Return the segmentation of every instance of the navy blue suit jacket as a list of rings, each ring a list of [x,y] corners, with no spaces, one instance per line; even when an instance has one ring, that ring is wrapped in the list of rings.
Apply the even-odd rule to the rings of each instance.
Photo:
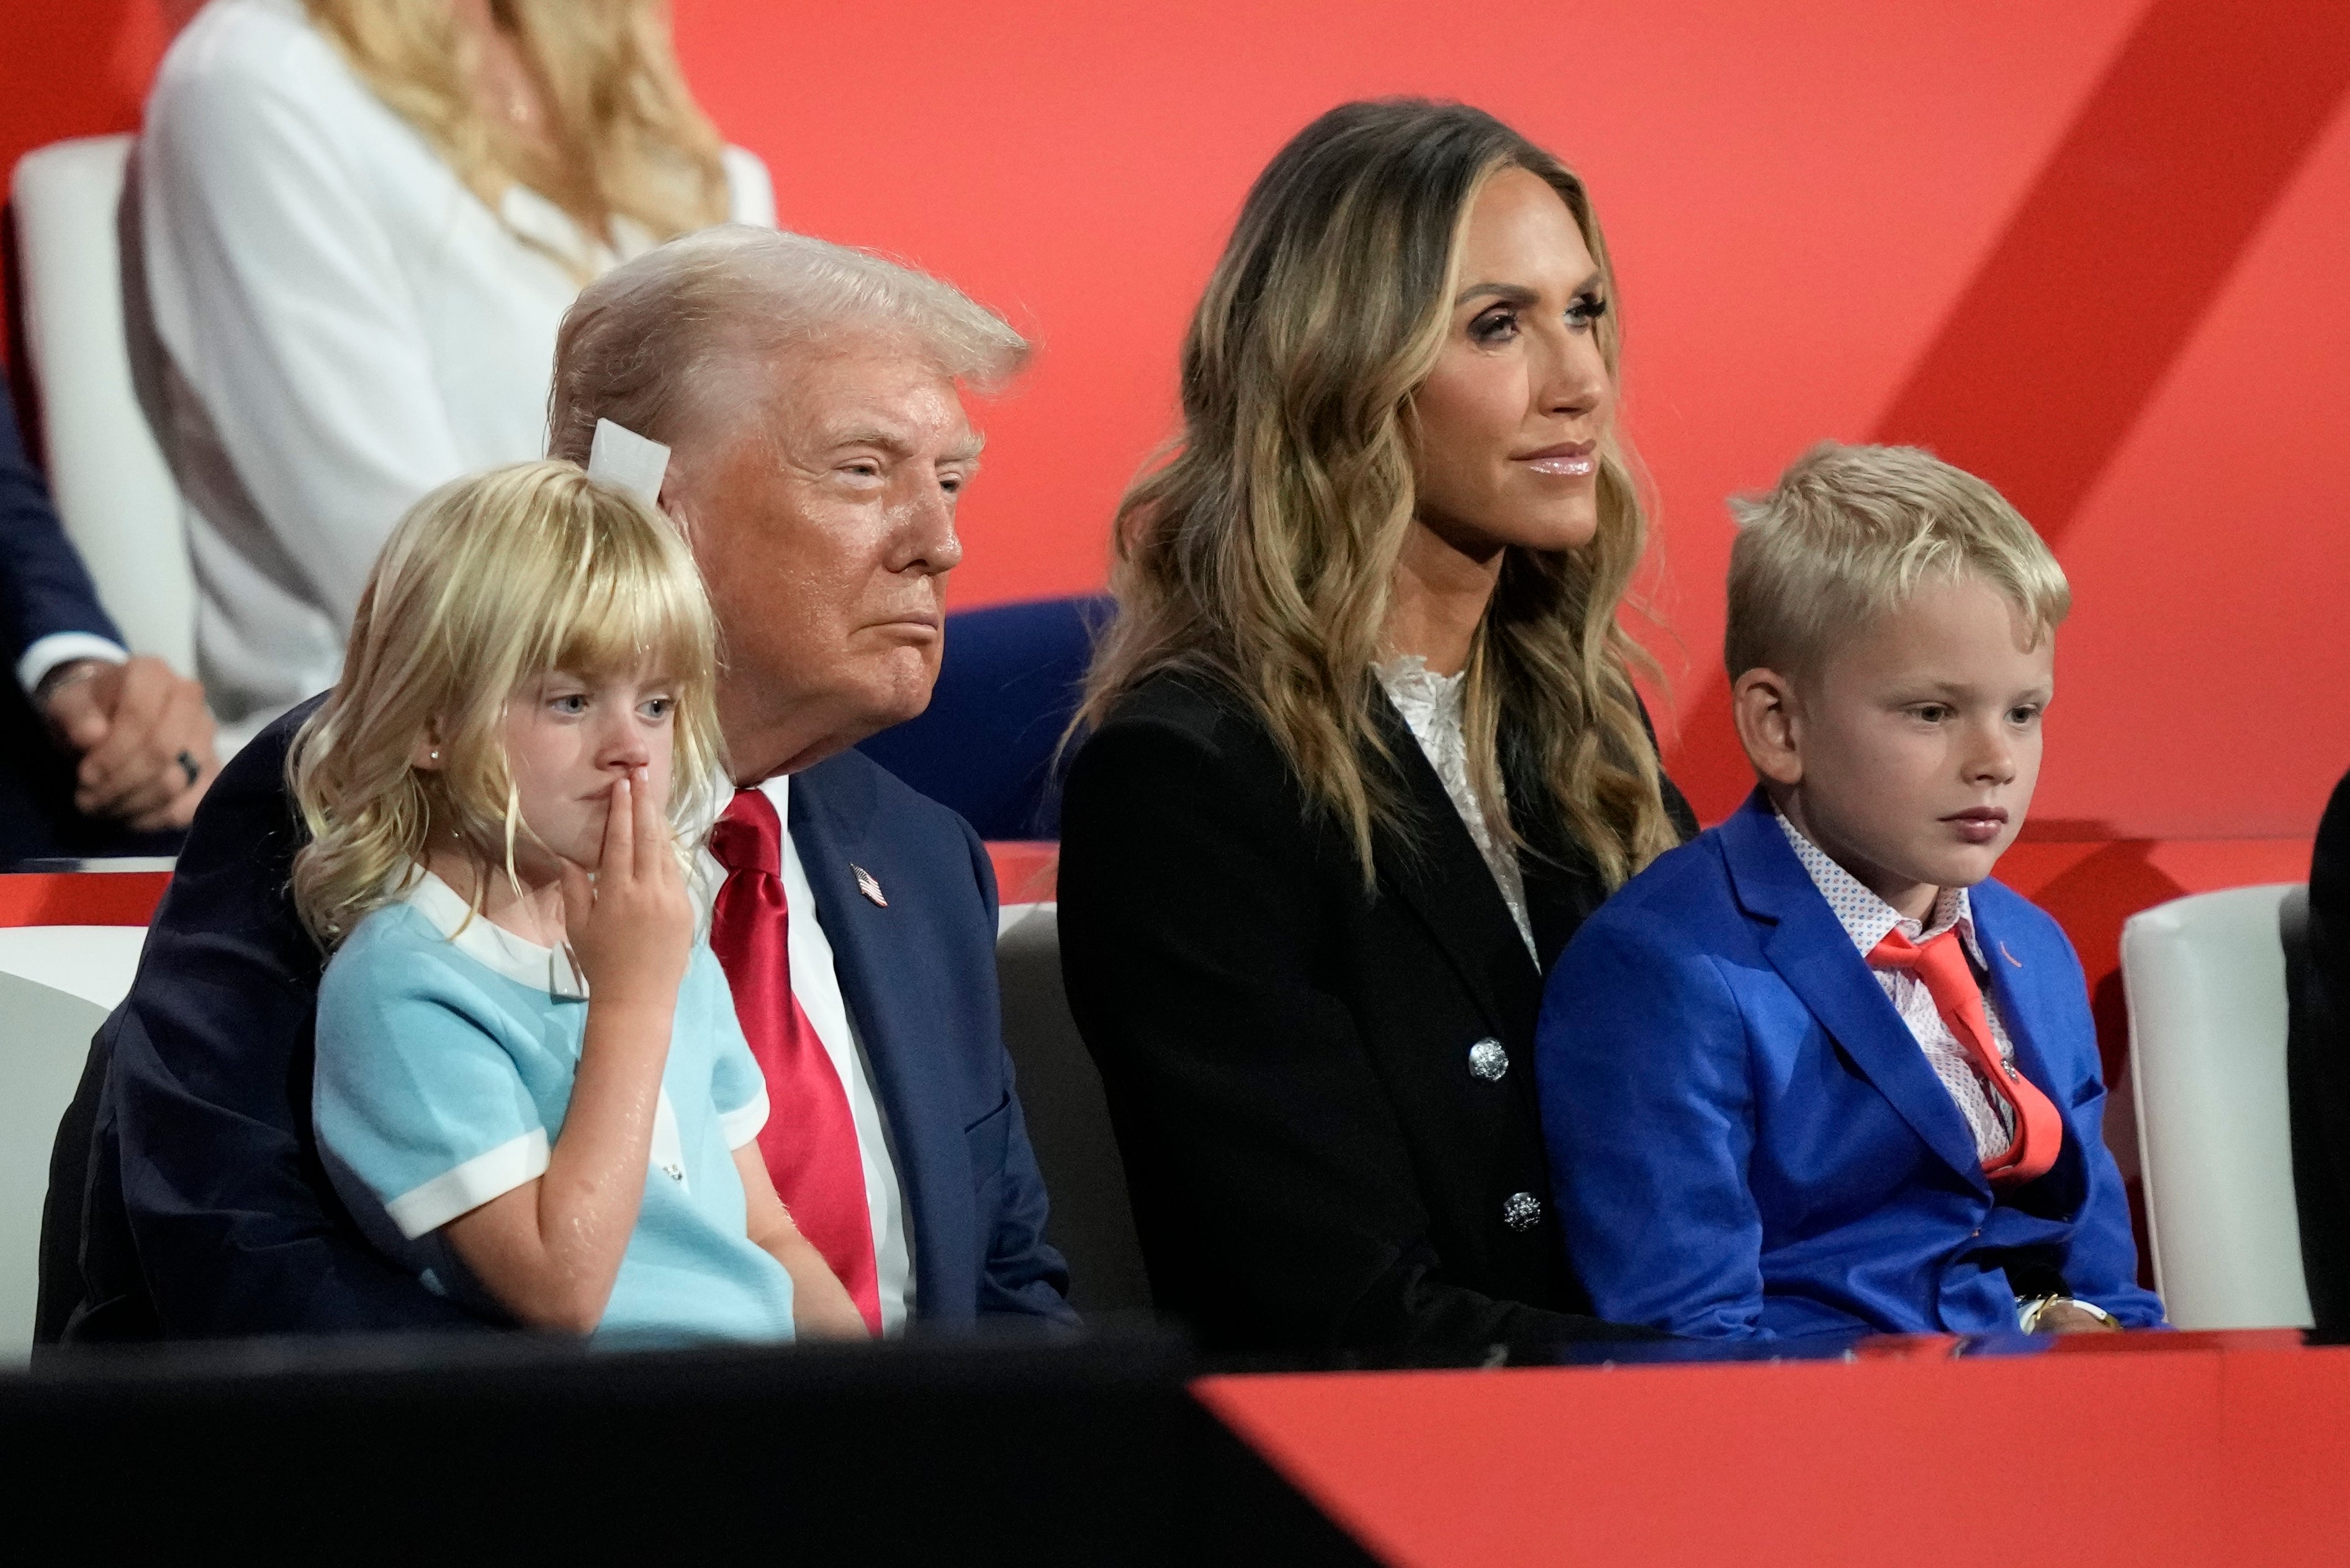
[[[453,1328],[476,1321],[387,1263],[365,1243],[320,1168],[310,1117],[315,994],[323,963],[285,890],[299,836],[284,781],[285,753],[307,703],[265,731],[231,763],[207,794],[149,937],[131,992],[99,1033],[82,1096],[94,1098],[95,1128],[86,1163],[62,1146],[78,1118],[69,1113],[52,1180],[85,1179],[78,1257],[55,1235],[44,1242],[43,1327],[73,1339]],[[960,1326],[999,1314],[1071,1322],[1064,1262],[1042,1239],[1047,1205],[1000,1035],[994,958],[995,890],[984,848],[962,820],[849,751],[795,775],[789,826],[809,877],[890,1135],[911,1231],[918,1323]],[[872,872],[889,898],[884,909],[858,894],[850,863]]]
[[[83,816],[74,804],[78,759],[60,747],[16,680],[16,667],[27,649],[46,636],[71,632],[88,633],[120,645],[122,636],[101,605],[86,566],[63,529],[45,483],[26,455],[8,398],[0,392],[0,866],[39,857],[172,853],[179,844],[177,832],[137,834],[120,822]]]
[[[120,643],[122,636],[100,604],[86,566],[65,534],[46,485],[26,457],[9,399],[0,394],[0,624],[5,624],[5,649],[10,670],[26,649],[41,638],[59,632],[86,632]]]
[[[1991,995],[2014,1043],[2018,1068],[2053,1099],[2064,1118],[2064,1151],[2043,1178],[1993,1193],[1961,1113],[1790,846],[1760,793],[1727,822],[1657,861],[1585,922],[1551,977],[1536,1040],[1538,1085],[1555,1193],[1569,1249],[1600,1315],[1700,1337],[1783,1337],[1838,1331],[1985,1333],[2015,1328],[2016,1284],[2062,1284],[2135,1327],[2160,1323],[2160,1303],[2135,1283],[2136,1258],[2123,1185],[2100,1134],[2105,1091],[2082,972],[2067,940],[2049,916],[1994,881],[1970,890],[1977,940],[1991,966]]]

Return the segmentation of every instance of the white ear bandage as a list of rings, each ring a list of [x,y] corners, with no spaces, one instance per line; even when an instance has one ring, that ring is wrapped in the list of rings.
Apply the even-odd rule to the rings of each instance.
[[[624,489],[639,496],[648,504],[657,507],[671,453],[670,447],[640,436],[608,419],[598,420],[586,472],[589,478]]]

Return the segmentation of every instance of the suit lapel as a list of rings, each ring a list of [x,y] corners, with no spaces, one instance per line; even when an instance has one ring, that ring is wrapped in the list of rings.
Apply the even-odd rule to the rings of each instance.
[[[1596,873],[1576,851],[1568,850],[1573,858],[1559,864],[1534,851],[1520,855],[1520,864],[1529,919],[1543,974],[1546,975],[1582,923],[1606,897]]]
[[[1516,743],[1517,732],[1505,732],[1503,739],[1504,770],[1513,819],[1525,844],[1518,860],[1540,974],[1546,977],[1580,925],[1605,899],[1607,892],[1586,849],[1578,840],[1552,797],[1537,760]]]
[[[892,858],[888,842],[867,836],[856,799],[835,799],[863,782],[829,763],[819,763],[791,781],[788,828],[810,884],[847,1010],[854,1020],[889,1139],[911,1236],[917,1301],[942,1301],[940,1267],[956,1246],[956,1233],[969,1229],[968,1209],[936,1201],[936,1196],[968,1187],[968,1172],[946,1168],[966,1147],[960,1129],[941,1119],[941,1099],[910,1082],[907,1043],[925,1027],[922,1018],[906,1015],[905,996],[917,988],[891,982],[892,971],[917,961],[889,923],[889,910],[874,903],[858,887],[854,867],[868,870],[883,888],[911,888],[916,879]]]
[[[1939,1158],[1988,1191],[1970,1129],[1899,1014],[1884,994],[1833,911],[1804,869],[1759,793],[1721,828],[1724,857],[1742,907],[1775,924],[1762,946],[1774,969],[1860,1071]]]
[[[1539,1009],[1542,977],[1526,950],[1497,884],[1437,774],[1401,717],[1382,692],[1376,697],[1375,720],[1394,760],[1390,773],[1403,794],[1411,836],[1409,841],[1383,833],[1374,852],[1380,882],[1413,909],[1475,997],[1495,1032],[1518,1039]]]

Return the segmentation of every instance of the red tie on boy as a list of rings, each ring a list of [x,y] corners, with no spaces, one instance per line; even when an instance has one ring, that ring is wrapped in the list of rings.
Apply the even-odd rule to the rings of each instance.
[[[2061,1116],[2043,1092],[2002,1058],[1991,1031],[1980,988],[1954,926],[1918,945],[1897,929],[1888,933],[1867,956],[1872,967],[1908,970],[1925,985],[1951,1034],[1967,1052],[1988,1091],[2007,1101],[2014,1108],[2013,1135],[2006,1150],[1983,1162],[1984,1172],[1995,1185],[2014,1185],[2035,1179],[2052,1168],[2062,1147],[2064,1130]]]
[[[710,943],[728,978],[743,1032],[766,1083],[770,1110],[757,1141],[780,1198],[797,1226],[838,1276],[873,1334],[881,1332],[876,1258],[858,1141],[847,1096],[828,1054],[792,989],[787,943],[788,912],[781,872],[782,824],[772,802],[757,789],[739,790],[711,833],[710,851],[728,873],[715,901]]]

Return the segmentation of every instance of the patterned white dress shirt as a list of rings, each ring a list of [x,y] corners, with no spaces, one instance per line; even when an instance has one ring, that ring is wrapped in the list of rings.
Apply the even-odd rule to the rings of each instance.
[[[1989,969],[1972,926],[1970,896],[1966,888],[1940,888],[1931,913],[1930,926],[1902,916],[1806,838],[1790,821],[1773,813],[1787,841],[1864,960],[1888,933],[1898,929],[1913,943],[1920,943],[1956,926],[1980,983]],[[1987,1089],[1964,1046],[1954,1037],[1924,982],[1908,971],[1871,967],[1873,975],[1901,1017],[1969,1125],[1980,1157],[1986,1162],[2007,1151],[2013,1136],[2012,1104]],[[2015,1050],[1987,983],[1983,988],[1984,1009],[2002,1060],[2012,1064]]]
[[[1436,773],[1496,883],[1530,956],[1538,961],[1525,901],[1522,871],[1508,837],[1493,831],[1470,778],[1463,725],[1464,671],[1443,677],[1429,670],[1421,655],[1406,655],[1372,668]]]

